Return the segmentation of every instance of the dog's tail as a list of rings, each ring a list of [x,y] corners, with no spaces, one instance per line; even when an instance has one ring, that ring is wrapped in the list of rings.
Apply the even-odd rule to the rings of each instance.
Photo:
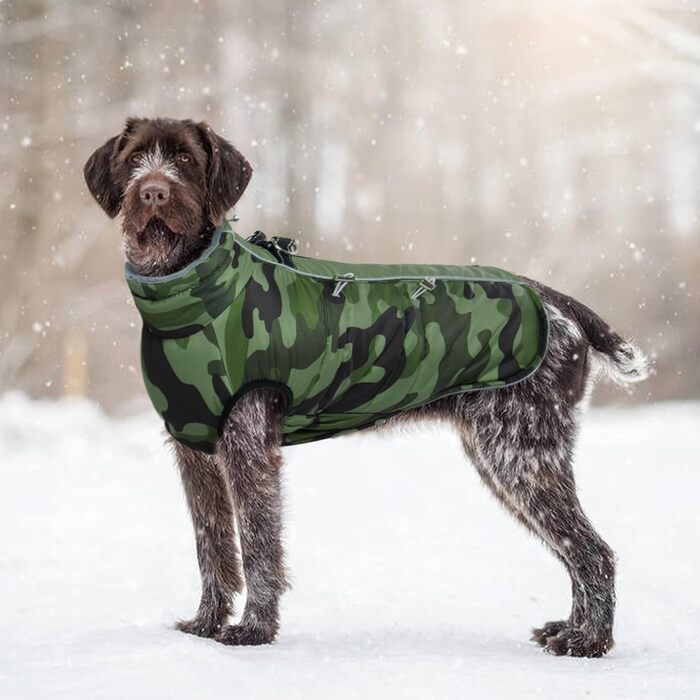
[[[601,317],[588,307],[575,299],[536,282],[532,285],[541,293],[548,311],[555,321],[559,317],[571,330],[573,334],[585,337],[594,352],[591,356],[595,367],[602,376],[618,384],[628,384],[642,381],[648,377],[650,372],[649,362],[644,352],[632,342],[622,337],[604,321]]]

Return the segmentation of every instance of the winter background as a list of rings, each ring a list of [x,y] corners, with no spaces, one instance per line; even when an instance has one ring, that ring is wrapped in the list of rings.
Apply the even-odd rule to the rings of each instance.
[[[515,697],[696,698],[700,696],[700,613],[696,593],[700,564],[700,472],[700,307],[695,286],[700,272],[700,1],[694,0],[310,0],[88,1],[0,0],[0,213],[0,697],[140,698],[207,697]],[[193,535],[180,487],[155,416],[149,409],[138,371],[138,319],[123,281],[118,229],[91,200],[81,179],[84,160],[131,115],[203,118],[237,145],[254,165],[255,175],[237,210],[239,231],[298,236],[306,254],[353,261],[485,263],[528,274],[582,299],[642,346],[654,360],[655,375],[630,396],[601,386],[582,430],[576,469],[584,507],[619,556],[617,648],[602,661],[547,657],[527,641],[530,627],[567,614],[568,580],[553,557],[499,510],[466,463],[453,436],[439,429],[385,439],[362,435],[286,450],[287,538],[294,589],[284,598],[280,641],[264,649],[229,648],[172,631],[171,622],[194,612],[199,594]]]

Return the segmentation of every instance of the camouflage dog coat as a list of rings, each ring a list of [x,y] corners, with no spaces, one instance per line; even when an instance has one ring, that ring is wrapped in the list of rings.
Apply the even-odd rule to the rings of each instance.
[[[233,232],[228,222],[216,230],[211,245],[194,263],[166,277],[139,277],[127,263],[126,278],[142,320],[142,370],[148,394],[173,438],[199,451],[214,452],[225,419],[238,399],[251,388],[276,386],[285,398],[284,444],[299,444],[374,425],[390,416],[450,394],[513,384],[532,374],[539,367],[546,349],[548,323],[541,301],[532,289],[512,274],[496,268],[478,266],[349,264],[313,259],[291,254],[285,238],[268,241],[259,233],[247,240]]]

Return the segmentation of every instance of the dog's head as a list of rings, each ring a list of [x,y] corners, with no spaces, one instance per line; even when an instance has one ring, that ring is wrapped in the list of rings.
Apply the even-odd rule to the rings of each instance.
[[[250,164],[232,145],[212,131],[208,125],[187,120],[129,118],[120,134],[110,139],[93,153],[85,165],[84,174],[90,192],[109,216],[115,218],[121,211],[125,252],[128,259],[140,274],[166,274],[182,267],[207,245],[213,229],[221,223],[227,211],[236,204],[249,182],[252,172]]]

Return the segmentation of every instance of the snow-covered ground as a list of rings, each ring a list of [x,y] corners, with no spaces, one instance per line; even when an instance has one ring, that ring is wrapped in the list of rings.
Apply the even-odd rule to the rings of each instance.
[[[286,484],[288,557],[294,588],[284,598],[281,636],[274,646],[235,649],[173,631],[171,622],[194,612],[200,591],[191,529],[178,478],[161,440],[159,423],[152,413],[111,421],[89,402],[33,402],[13,393],[0,399],[0,697],[103,698],[465,698],[700,698],[700,611],[696,597],[700,566],[700,404],[669,404],[630,410],[596,410],[585,419],[577,462],[580,492],[589,515],[619,556],[617,648],[602,661],[547,656],[527,640],[531,626],[567,615],[569,585],[557,561],[496,506],[464,459],[454,436],[436,427],[417,436],[357,436],[287,450]]]

